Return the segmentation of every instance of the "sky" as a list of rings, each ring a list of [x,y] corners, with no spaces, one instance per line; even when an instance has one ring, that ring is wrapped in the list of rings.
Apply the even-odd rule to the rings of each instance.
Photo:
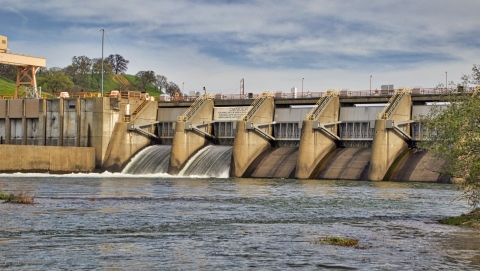
[[[83,0],[79,1],[63,0],[0,0],[0,35],[8,37],[9,52],[46,58],[48,67],[67,67],[74,56],[102,57],[102,28],[105,32],[103,47],[105,57],[111,54],[119,54],[129,61],[127,75],[149,70],[167,77],[169,81],[175,82],[184,92],[199,91],[204,87],[211,93],[236,94],[240,93],[240,80],[244,79],[246,93],[260,93],[266,91],[290,92],[293,86],[299,91],[321,92],[331,89],[365,90],[380,89],[382,85],[392,84],[396,87],[433,87],[448,80],[459,84],[462,74],[471,74],[472,64],[480,64],[480,0],[404,0],[374,1],[356,0],[344,1],[300,0],[293,1],[277,0],[171,0],[153,1]]]

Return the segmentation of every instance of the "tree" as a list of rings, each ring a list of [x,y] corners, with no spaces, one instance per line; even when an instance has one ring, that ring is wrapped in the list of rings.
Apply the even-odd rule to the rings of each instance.
[[[16,80],[17,72],[17,67],[12,65],[0,64],[0,78],[4,78],[9,79],[14,81]]]
[[[91,71],[93,62],[91,59],[86,56],[74,56],[72,59],[72,64],[63,69],[63,72],[70,77],[74,84],[76,84],[86,88],[90,87],[89,75]]]
[[[93,63],[91,72],[92,76],[92,82],[95,81],[97,86],[100,86],[101,82],[102,66],[102,59],[100,58],[94,58],[92,61]],[[109,60],[104,59],[103,62],[103,67],[104,75],[108,74],[112,74],[113,70],[112,67],[108,61]]]
[[[107,57],[107,60],[110,64],[115,74],[121,74],[126,72],[128,68],[127,68],[129,61],[125,59],[120,55],[119,54],[115,54],[115,55],[112,54]]]
[[[136,80],[137,86],[139,89],[146,90],[146,87],[148,83],[154,83],[156,79],[155,72],[153,71],[139,71],[136,75]]]
[[[168,85],[167,77],[166,77],[162,75],[156,75],[154,84],[156,88],[158,88],[159,91],[162,92],[162,90],[166,90],[166,89]]]
[[[180,93],[181,92],[179,86],[175,83],[170,81],[167,86],[165,92],[171,96],[172,96],[176,93]]]
[[[429,150],[440,160],[444,162],[442,173],[463,180],[462,185],[464,189],[466,199],[471,206],[475,207],[480,204],[480,93],[474,96],[467,94],[459,95],[454,88],[446,100],[450,104],[444,109],[434,105],[429,114],[421,120],[427,128],[428,134],[419,147]]]
[[[69,91],[74,87],[74,83],[70,79],[69,77],[64,74],[60,68],[51,68],[43,72],[43,76],[39,80],[38,85],[41,86],[44,91],[52,91],[52,93],[59,92],[63,90]]]

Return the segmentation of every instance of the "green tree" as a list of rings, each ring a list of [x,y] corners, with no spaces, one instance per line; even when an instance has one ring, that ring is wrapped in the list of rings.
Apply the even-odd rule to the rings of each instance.
[[[39,80],[38,85],[42,87],[43,91],[47,91],[47,92],[51,91],[53,93],[60,92],[64,90],[67,91],[71,90],[74,86],[74,84],[69,77],[64,74],[60,68],[50,68],[42,73],[42,77]]]
[[[157,89],[161,92],[164,90],[166,91],[167,85],[168,87],[168,82],[167,77],[166,77],[162,75],[156,75],[155,78],[154,84]]]
[[[419,146],[430,151],[444,164],[441,172],[452,177],[461,179],[467,201],[473,207],[480,205],[480,95],[460,94],[453,88],[452,93],[448,94],[446,100],[449,105],[443,109],[439,106],[433,106],[430,113],[421,120],[427,128],[427,136]]]
[[[71,63],[77,67],[78,74],[80,75],[80,79],[78,84],[85,87],[89,87],[90,85],[89,79],[88,75],[90,74],[92,67],[93,61],[89,58],[86,56],[80,56],[78,57],[74,56]]]
[[[96,87],[100,89],[102,69],[102,59],[100,58],[94,58],[92,61],[93,63],[91,71],[92,83],[92,87],[94,81],[98,87]],[[109,62],[105,59],[103,61],[103,66],[104,76],[110,74],[112,74],[113,70],[112,67]]]
[[[107,60],[110,64],[115,74],[121,74],[126,72],[128,68],[128,64],[130,62],[124,58],[120,55],[119,54],[115,54],[115,55],[112,54],[107,57]]]
[[[165,92],[171,96],[172,96],[176,93],[181,93],[179,86],[175,83],[170,81],[167,86]]]
[[[146,87],[148,83],[154,83],[156,79],[154,71],[139,71],[136,75],[136,85],[139,89],[144,90],[146,90]]]
[[[16,80],[17,72],[17,67],[12,65],[0,64],[0,78],[4,78],[9,79],[14,81]]]

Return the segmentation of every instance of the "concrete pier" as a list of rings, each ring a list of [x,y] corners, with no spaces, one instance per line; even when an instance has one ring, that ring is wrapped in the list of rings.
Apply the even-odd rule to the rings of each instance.
[[[272,136],[271,123],[273,119],[274,109],[274,101],[273,97],[267,97],[256,110],[253,115],[237,122],[237,129],[233,145],[232,156],[232,165],[230,171],[231,177],[242,177],[249,166],[254,160],[260,154],[271,146],[270,140],[266,135]]]
[[[385,175],[396,158],[403,152],[408,149],[409,146],[405,137],[399,130],[404,128],[407,135],[410,125],[412,106],[412,102],[410,94],[405,94],[400,102],[395,107],[392,113],[385,118],[378,118],[375,122],[375,131],[372,146],[372,154],[368,176],[368,180],[373,181],[380,181],[384,179]],[[397,126],[398,123],[408,123],[402,127]]]
[[[108,171],[113,172],[121,171],[128,161],[139,151],[152,143],[151,139],[132,131],[127,130],[129,125],[138,125],[151,123],[155,122],[155,118],[157,109],[156,103],[152,101],[138,100],[127,100],[120,103],[120,114],[123,118],[116,122],[109,138],[108,146],[106,150],[104,161],[101,168]],[[126,116],[126,104],[130,105],[131,110],[130,115]],[[138,107],[139,110],[141,105],[142,109],[135,112]]]
[[[328,129],[332,134],[336,134],[338,127],[336,123],[338,121],[339,109],[340,105],[338,96],[332,97],[321,113],[314,119],[304,120],[303,124],[296,170],[296,177],[302,179],[312,178],[318,169],[322,161],[327,154],[335,150],[337,145],[334,137],[324,130],[318,128],[313,126],[316,125],[331,124],[324,129]]]
[[[197,108],[189,108],[189,110],[193,110],[192,115],[177,121],[175,127],[175,132],[173,137],[172,148],[170,159],[169,174],[177,174],[192,155],[209,143],[208,135],[211,135],[211,125],[210,123],[213,119],[213,115],[214,101],[211,99],[207,99]]]

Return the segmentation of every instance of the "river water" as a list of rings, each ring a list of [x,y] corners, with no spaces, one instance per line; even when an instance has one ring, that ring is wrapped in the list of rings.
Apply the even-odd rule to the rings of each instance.
[[[103,173],[99,174],[47,175],[37,174],[0,174],[0,191],[7,193],[27,192],[35,196],[35,205],[0,204],[0,268],[11,270],[261,270],[469,270],[480,268],[480,231],[436,224],[439,219],[469,211],[466,203],[455,199],[462,194],[452,185],[438,184],[274,179],[175,178],[164,175],[136,176]],[[357,238],[363,248],[353,248],[313,244],[314,239],[324,236],[335,236]]]

